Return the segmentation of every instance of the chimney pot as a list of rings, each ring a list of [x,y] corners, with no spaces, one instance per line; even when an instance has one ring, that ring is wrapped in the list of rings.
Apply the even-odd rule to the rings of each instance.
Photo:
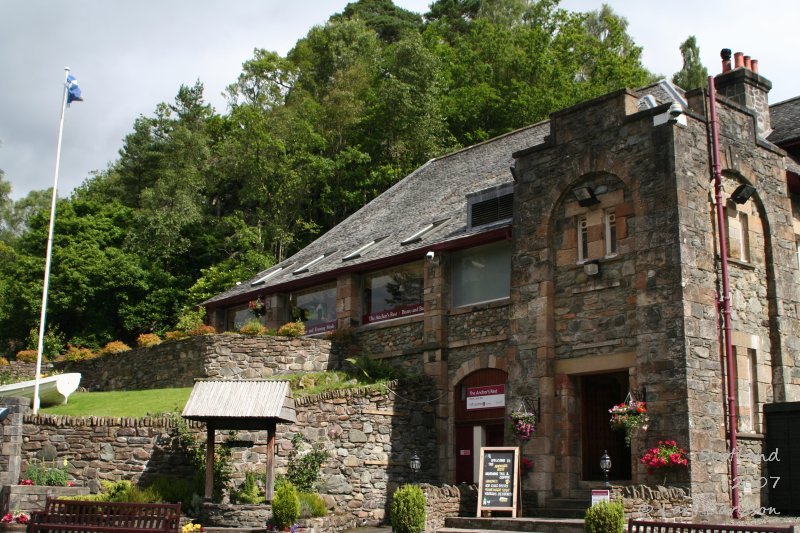
[[[736,52],[734,55],[734,68],[744,67],[744,59],[743,61],[744,54],[741,52]]]
[[[751,62],[751,70],[755,73],[757,74],[758,72],[758,60],[756,59],[752,59]]]
[[[723,73],[731,70],[731,50],[727,48],[722,49],[720,54],[722,59],[722,69]]]
[[[748,69],[751,69],[751,57],[747,55],[745,55],[744,58],[744,67]]]

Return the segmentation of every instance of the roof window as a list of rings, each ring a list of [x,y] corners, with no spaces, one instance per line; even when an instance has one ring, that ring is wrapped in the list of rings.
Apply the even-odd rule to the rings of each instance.
[[[276,275],[280,272],[284,270],[285,267],[279,267],[260,278],[251,284],[251,286],[254,286],[265,283],[266,281]]]
[[[386,238],[382,237],[377,239],[373,240],[350,253],[343,257],[341,261],[345,261],[358,258],[360,257],[370,249]]]
[[[412,235],[401,241],[400,244],[404,246],[410,244],[421,241],[424,236],[443,223],[449,219],[444,219],[432,222],[421,229]]]
[[[327,252],[320,255],[304,265],[300,267],[292,272],[293,275],[297,275],[308,272],[310,268],[321,261],[326,257],[332,254],[334,252]]]

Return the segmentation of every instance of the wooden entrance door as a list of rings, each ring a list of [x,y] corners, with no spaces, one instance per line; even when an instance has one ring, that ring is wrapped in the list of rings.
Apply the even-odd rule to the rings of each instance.
[[[455,387],[455,436],[456,482],[474,483],[478,480],[474,478],[475,460],[479,453],[478,442],[483,441],[483,446],[504,446],[505,413],[505,406],[479,409],[467,409],[467,388],[475,388],[506,385],[507,373],[498,369],[481,369],[467,376]]]
[[[582,425],[581,423],[583,479],[587,481],[596,481],[603,480],[604,476],[599,464],[603,454],[606,450],[612,462],[609,480],[631,480],[631,453],[624,440],[624,432],[611,430],[609,423],[610,417],[609,408],[624,401],[629,389],[627,372],[614,373],[582,376],[581,383]]]

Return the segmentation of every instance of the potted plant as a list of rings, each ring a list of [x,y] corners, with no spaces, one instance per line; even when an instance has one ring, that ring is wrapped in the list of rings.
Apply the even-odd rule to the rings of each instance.
[[[0,531],[26,531],[30,516],[24,512],[18,511],[10,512],[0,518]]]
[[[641,463],[647,466],[648,475],[664,472],[664,484],[666,484],[667,474],[672,471],[688,468],[688,455],[686,451],[677,445],[676,441],[672,440],[666,441],[659,441],[657,446],[649,449],[644,453],[640,460]]]
[[[631,398],[627,401],[613,406],[609,411],[611,414],[610,424],[613,430],[625,430],[625,441],[628,447],[630,447],[633,434],[640,429],[646,430],[649,422],[649,417],[645,403]]]

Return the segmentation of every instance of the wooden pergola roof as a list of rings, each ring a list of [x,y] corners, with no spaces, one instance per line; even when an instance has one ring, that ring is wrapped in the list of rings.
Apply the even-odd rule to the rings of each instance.
[[[197,380],[182,414],[183,418],[204,422],[218,429],[234,429],[249,430],[266,429],[277,422],[296,422],[295,407],[288,381],[270,380]]]
[[[274,485],[274,454],[276,427],[278,422],[296,423],[295,406],[288,381],[270,380],[197,380],[182,413],[183,418],[206,423],[207,432],[205,498],[211,499],[213,490],[213,475],[215,431],[219,429],[250,430],[268,430],[268,439],[266,457],[267,480],[266,485],[266,501],[272,500]]]

